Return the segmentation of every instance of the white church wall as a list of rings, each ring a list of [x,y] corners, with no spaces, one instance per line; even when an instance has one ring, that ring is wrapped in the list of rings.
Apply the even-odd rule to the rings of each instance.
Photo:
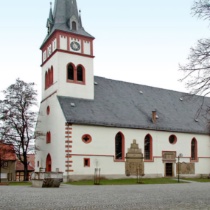
[[[56,171],[57,168],[59,168],[59,171],[65,171],[65,121],[64,117],[61,113],[61,109],[57,99],[57,96],[55,94],[49,98],[41,104],[41,110],[42,116],[39,123],[39,126],[43,132],[44,135],[42,140],[36,140],[36,144],[40,149],[41,150],[37,151],[36,158],[36,164],[38,160],[40,163],[40,167],[45,168],[46,166],[46,158],[49,153],[51,157],[51,161],[52,165],[51,164],[52,171]],[[51,133],[51,143],[46,144],[46,135],[47,131]],[[46,112],[48,106],[50,107],[50,112],[48,116]],[[36,171],[40,171],[38,167],[36,167]]]
[[[90,42],[88,41],[83,41],[84,47],[84,54],[90,55],[91,53]]]
[[[60,35],[60,49],[63,50],[67,50],[67,36]]]
[[[190,163],[191,149],[191,139],[196,138],[198,142],[198,148],[209,148],[209,136],[205,135],[193,134],[186,134],[182,133],[146,130],[134,129],[115,128],[95,126],[91,126],[73,125],[72,135],[74,140],[73,143],[73,168],[74,170],[73,175],[86,174],[92,174],[96,166],[95,162],[97,161],[101,169],[101,173],[105,175],[109,175],[111,174],[115,175],[119,174],[124,175],[125,173],[125,162],[118,162],[114,160],[115,150],[115,136],[118,132],[122,132],[125,138],[125,155],[127,151],[134,138],[135,139],[144,154],[144,139],[147,134],[151,135],[153,139],[153,153],[154,161],[150,162],[145,162],[145,176],[165,176],[165,163],[162,159],[162,151],[175,151],[177,155],[181,153],[183,154],[183,158],[180,160]],[[210,169],[205,163],[208,163],[210,157],[207,149],[202,149],[202,156],[204,158],[199,158],[198,163],[195,163],[196,173],[202,174],[203,173],[207,173]],[[87,144],[82,141],[82,136],[85,134],[89,134],[92,138],[92,142]],[[169,136],[173,134],[177,136],[177,140],[176,144],[169,144]],[[84,158],[90,158],[90,168],[83,167],[84,162]],[[175,176],[176,174],[176,164],[174,161],[173,168]],[[198,151],[198,157],[201,157],[200,150]]]

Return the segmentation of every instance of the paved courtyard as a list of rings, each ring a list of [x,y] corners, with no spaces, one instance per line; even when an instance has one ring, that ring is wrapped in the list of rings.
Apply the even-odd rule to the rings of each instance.
[[[157,209],[177,210],[186,209],[210,209],[210,183],[189,183],[185,184],[176,184],[154,185],[140,185],[118,186],[74,186],[62,184],[60,188],[34,188],[26,186],[0,186],[0,210],[11,210],[15,209],[20,210],[28,210],[32,209],[41,210],[59,210],[63,209],[78,210],[93,210],[91,209],[99,210],[103,209],[108,210],[118,210]]]

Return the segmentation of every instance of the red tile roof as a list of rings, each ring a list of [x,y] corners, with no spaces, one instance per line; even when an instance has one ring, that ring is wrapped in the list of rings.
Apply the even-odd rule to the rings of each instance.
[[[23,163],[18,160],[16,163],[16,171],[24,171],[24,167]],[[28,166],[28,171],[34,171],[34,169],[32,166],[31,167],[29,163]]]
[[[29,163],[31,167],[35,168],[35,154],[28,154],[27,157]]]
[[[2,160],[9,161],[15,161],[17,159],[16,156],[14,148],[15,147],[11,144],[0,143],[0,155]]]

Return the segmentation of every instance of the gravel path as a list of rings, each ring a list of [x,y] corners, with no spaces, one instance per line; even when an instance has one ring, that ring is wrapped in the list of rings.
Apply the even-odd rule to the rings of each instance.
[[[142,209],[140,210],[161,209],[170,210],[195,209],[210,210],[210,183],[188,183],[186,184],[175,184],[153,185],[140,185],[118,186],[74,186],[62,184],[60,188],[34,188],[26,186],[0,186],[0,210],[6,210],[61,210],[69,209],[72,210],[121,210],[133,210]]]

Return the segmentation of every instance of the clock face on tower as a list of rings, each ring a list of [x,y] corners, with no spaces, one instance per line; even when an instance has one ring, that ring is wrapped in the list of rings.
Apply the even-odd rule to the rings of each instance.
[[[71,45],[71,49],[73,49],[75,51],[79,51],[80,49],[80,44],[78,42],[74,41],[72,43],[71,41],[70,47]]]

